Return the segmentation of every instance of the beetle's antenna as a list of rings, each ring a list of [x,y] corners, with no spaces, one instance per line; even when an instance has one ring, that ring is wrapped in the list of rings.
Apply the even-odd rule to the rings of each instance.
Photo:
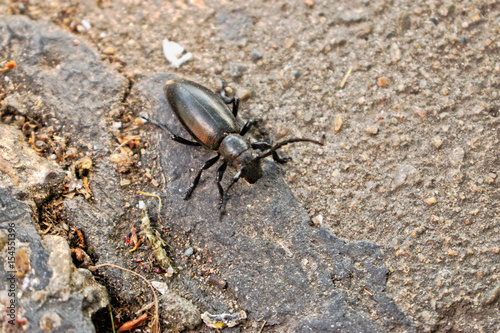
[[[257,159],[261,159],[271,155],[277,150],[286,145],[290,143],[303,142],[308,142],[316,144],[323,146],[325,144],[322,142],[305,138],[294,138],[286,140],[280,142],[276,144],[271,148],[264,151],[257,156]]]
[[[172,139],[175,136],[167,126],[154,120],[148,118],[144,116],[140,116],[140,117],[144,122],[148,122],[166,131]]]
[[[243,172],[243,168],[241,168],[232,179],[224,191],[221,199],[220,210],[220,215],[219,222],[222,221],[222,218],[225,213],[225,208],[227,200],[227,195],[229,190],[241,177]]]

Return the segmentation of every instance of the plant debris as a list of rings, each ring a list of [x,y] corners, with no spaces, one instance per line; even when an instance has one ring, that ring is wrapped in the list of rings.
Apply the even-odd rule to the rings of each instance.
[[[247,318],[247,315],[245,311],[241,310],[240,312],[233,314],[225,314],[227,313],[213,315],[207,312],[204,313],[200,316],[206,325],[212,328],[221,329],[225,327],[233,327],[239,324]]]
[[[142,233],[145,235],[147,244],[152,249],[154,257],[162,269],[166,272],[165,275],[167,277],[171,277],[175,272],[172,263],[167,254],[164,248],[166,245],[159,232],[151,227],[151,223],[144,202],[140,201],[139,206],[142,207],[142,225],[141,223]]]

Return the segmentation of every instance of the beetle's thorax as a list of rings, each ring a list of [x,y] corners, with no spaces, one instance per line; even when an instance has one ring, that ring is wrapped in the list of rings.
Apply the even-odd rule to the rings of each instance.
[[[250,144],[245,138],[238,134],[230,134],[224,138],[219,147],[219,152],[226,163],[235,167],[238,171],[242,170],[242,177],[252,184],[262,177],[262,170],[260,160],[256,157],[258,156],[252,148]]]

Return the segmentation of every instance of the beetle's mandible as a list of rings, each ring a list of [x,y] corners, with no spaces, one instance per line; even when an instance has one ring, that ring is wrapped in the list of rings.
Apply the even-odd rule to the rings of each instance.
[[[273,145],[266,142],[256,142],[252,143],[244,136],[252,126],[252,121],[249,121],[241,128],[236,118],[238,111],[239,101],[237,97],[230,98],[226,96],[224,82],[219,96],[205,87],[189,80],[179,79],[166,81],[164,88],[164,92],[169,105],[185,129],[197,141],[191,141],[176,135],[165,125],[149,119],[143,118],[165,130],[174,141],[193,146],[203,146],[217,153],[217,155],[204,163],[201,167],[184,197],[185,200],[189,199],[193,191],[198,184],[203,170],[207,170],[221,158],[223,162],[217,170],[216,180],[220,196],[220,219],[224,214],[229,190],[241,177],[252,184],[262,177],[261,159],[271,155],[277,163],[286,163],[290,158],[280,158],[277,152],[278,149],[287,144],[297,142],[309,142],[320,145],[324,145],[320,141],[304,138],[294,138],[285,140]],[[221,180],[228,164],[236,168],[236,173],[224,190],[221,184]],[[232,110],[227,106],[232,104]]]

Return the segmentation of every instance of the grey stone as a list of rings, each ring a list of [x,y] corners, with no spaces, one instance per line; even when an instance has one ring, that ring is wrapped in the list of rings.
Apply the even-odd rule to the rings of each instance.
[[[64,239],[58,236],[47,236],[44,241],[46,248],[42,245],[41,240],[37,233],[32,218],[32,211],[27,204],[14,199],[9,191],[0,188],[0,230],[8,232],[9,228],[14,231],[16,252],[24,248],[28,254],[29,271],[23,278],[16,278],[15,289],[17,296],[15,305],[18,310],[17,319],[27,331],[35,333],[47,332],[48,328],[52,332],[95,332],[90,316],[108,303],[107,293],[105,288],[97,283],[89,271],[82,269],[75,271],[71,259],[68,244]],[[16,270],[10,270],[7,250],[8,246],[1,251],[0,262],[0,275],[1,281],[6,281],[7,277],[12,276]],[[2,288],[9,287],[4,284]]]
[[[248,67],[242,64],[236,63],[229,63],[230,71],[230,75],[236,78],[239,77],[241,77],[248,69]]]
[[[190,301],[180,296],[173,290],[167,290],[164,294],[160,296],[159,301],[162,304],[161,309],[161,319],[170,324],[174,323],[176,329],[180,331],[187,329],[193,329],[201,323],[201,314],[197,307]]]
[[[413,185],[417,183],[421,180],[421,176],[419,171],[411,165],[402,165],[397,168],[392,180],[391,187],[393,190],[399,187],[404,184],[408,184]]]
[[[252,51],[250,56],[253,62],[256,62],[262,59],[263,57],[262,53],[256,50],[254,50]]]
[[[366,20],[367,18],[371,13],[369,9],[360,7],[362,8],[357,8],[349,10],[344,10],[339,13],[337,17],[338,20],[344,23],[350,24],[360,22]]]
[[[127,86],[127,81],[110,67],[101,62],[100,55],[81,39],[79,43],[74,43],[75,36],[55,26],[29,20],[25,17],[6,16],[0,18],[0,53],[4,54],[7,49],[16,45],[8,57],[16,59],[17,69],[9,74],[10,79],[20,85],[20,97],[29,111],[29,116],[50,116],[57,120],[56,128],[77,134],[73,137],[84,147],[90,146],[102,151],[108,146],[102,135],[108,135],[104,119],[105,112],[119,106],[119,102]],[[34,101],[44,101],[38,105]]]

